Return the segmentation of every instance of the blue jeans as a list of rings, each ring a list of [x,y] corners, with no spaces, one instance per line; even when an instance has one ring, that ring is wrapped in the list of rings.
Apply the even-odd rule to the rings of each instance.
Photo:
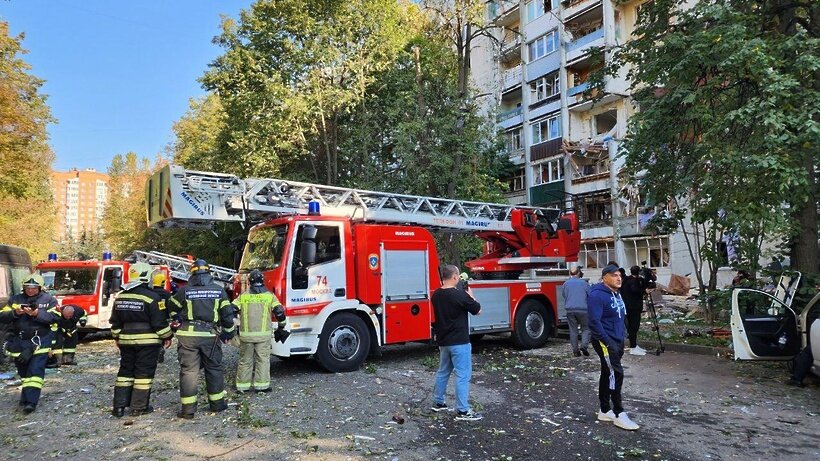
[[[456,376],[455,383],[456,409],[460,412],[468,412],[470,409],[468,401],[471,376],[472,372],[471,359],[471,343],[451,346],[440,346],[440,363],[439,368],[436,374],[434,392],[434,402],[443,404],[445,401],[445,394],[450,375],[454,371]]]

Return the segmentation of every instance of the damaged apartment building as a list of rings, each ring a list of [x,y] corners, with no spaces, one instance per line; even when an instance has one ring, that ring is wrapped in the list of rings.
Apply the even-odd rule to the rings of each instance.
[[[498,131],[505,137],[507,154],[517,171],[509,180],[510,190],[506,197],[512,204],[551,205],[566,193],[572,194],[572,204],[582,223],[582,245],[578,263],[586,268],[603,268],[610,259],[627,268],[644,262],[657,270],[659,282],[666,283],[672,274],[688,274],[694,271],[685,241],[680,232],[667,235],[655,235],[645,231],[647,220],[660,209],[646,206],[639,191],[618,174],[624,161],[616,156],[619,140],[625,136],[629,117],[635,110],[629,94],[629,85],[624,76],[607,77],[599,95],[589,91],[590,75],[602,66],[605,56],[591,51],[621,44],[631,36],[643,1],[615,2],[608,0],[552,0],[512,1],[494,0],[486,3],[488,20],[496,26],[496,41],[484,40],[472,52],[472,76],[479,93],[493,95],[482,100],[488,115],[496,116]]]

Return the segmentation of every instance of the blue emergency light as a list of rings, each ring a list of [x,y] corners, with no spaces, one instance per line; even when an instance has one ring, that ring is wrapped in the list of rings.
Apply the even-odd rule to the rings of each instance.
[[[49,262],[56,261],[58,260],[57,255],[56,253],[49,253],[48,256],[48,260]]]
[[[103,254],[103,261],[108,261],[112,260],[112,252],[108,251],[104,251]]]
[[[317,201],[310,201],[308,204],[308,215],[320,215],[320,203]]]

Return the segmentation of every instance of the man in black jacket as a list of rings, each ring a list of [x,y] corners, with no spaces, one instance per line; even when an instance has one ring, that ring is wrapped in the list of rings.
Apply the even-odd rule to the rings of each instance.
[[[178,343],[178,357],[180,365],[180,394],[181,408],[176,416],[186,419],[193,419],[197,406],[197,387],[200,364],[204,364],[206,385],[210,410],[216,412],[224,411],[228,407],[225,398],[221,343],[227,343],[235,334],[234,319],[234,307],[230,302],[224,289],[213,281],[208,265],[203,259],[197,259],[192,266],[188,283],[171,298],[171,319],[180,324],[176,334]]]
[[[643,301],[647,287],[647,283],[640,275],[640,268],[637,266],[631,266],[630,271],[631,275],[623,280],[620,293],[626,307],[626,321],[627,333],[629,340],[629,351],[630,355],[642,356],[646,355],[646,351],[637,345],[637,335],[640,325],[641,316],[643,309]]]
[[[9,298],[7,305],[0,310],[0,322],[12,325],[12,334],[6,346],[8,355],[14,359],[18,372],[22,379],[22,389],[19,403],[25,413],[31,413],[36,409],[44,382],[45,370],[48,357],[55,335],[53,330],[59,318],[56,309],[58,304],[55,298],[43,290],[45,280],[38,274],[30,274],[23,283],[23,292]]]
[[[481,305],[474,299],[471,288],[462,289],[458,287],[460,280],[459,269],[453,265],[445,265],[442,270],[442,287],[433,293],[431,300],[434,309],[435,321],[433,325],[435,336],[440,352],[440,364],[435,378],[433,412],[450,410],[444,401],[447,384],[452,371],[456,376],[455,387],[457,420],[473,421],[482,419],[481,415],[473,412],[469,405],[469,387],[472,373],[471,356],[471,347],[468,324],[468,314],[479,315],[481,311]]]
[[[160,351],[164,348],[170,348],[172,333],[167,321],[165,302],[148,286],[152,267],[145,263],[134,263],[129,269],[129,282],[115,300],[110,320],[112,335],[120,351],[121,359],[114,392],[112,415],[116,417],[123,417],[126,407],[130,407],[130,415],[137,416],[152,412],[153,408],[150,404],[150,393]]]
[[[57,307],[59,318],[55,340],[55,343],[49,358],[47,368],[56,368],[62,365],[76,365],[75,358],[76,350],[79,342],[78,329],[78,325],[84,327],[87,321],[87,316],[85,311],[81,307],[70,305]]]

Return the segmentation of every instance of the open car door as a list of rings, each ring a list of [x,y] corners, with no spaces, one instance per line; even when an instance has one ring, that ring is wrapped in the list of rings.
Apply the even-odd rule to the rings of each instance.
[[[791,306],[800,278],[800,272],[793,276],[784,275],[780,280],[774,294],[750,288],[737,288],[732,291],[732,341],[734,348],[735,360],[791,360],[800,350],[804,344],[800,326],[805,321]]]

